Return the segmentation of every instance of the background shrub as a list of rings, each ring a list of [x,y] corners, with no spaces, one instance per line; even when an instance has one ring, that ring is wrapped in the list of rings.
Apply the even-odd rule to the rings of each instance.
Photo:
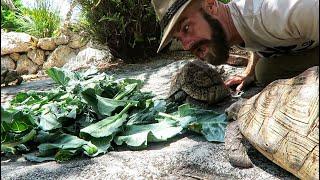
[[[23,7],[21,1],[22,0],[12,0],[12,2],[16,8],[16,10],[10,9],[7,5],[3,4],[1,4],[1,29],[4,29],[8,31],[16,31],[19,27],[20,26],[18,20],[17,15],[20,10],[24,8]]]
[[[39,38],[48,37],[52,37],[56,31],[60,28],[61,23],[61,19],[59,10],[54,8],[50,0],[36,0],[32,8],[28,8],[23,6],[20,0],[12,0],[13,4],[15,5],[16,9],[11,9],[5,5],[1,5],[1,28],[7,31],[24,32]]]
[[[19,28],[18,26],[17,31],[24,32],[37,37],[40,38],[46,37],[50,37],[54,36],[54,34],[60,27],[61,23],[61,19],[59,10],[55,8],[50,0],[36,0],[35,3],[32,8],[24,8],[24,9],[20,11],[22,12],[17,14]]]
[[[78,0],[82,9],[83,16],[86,19],[81,21],[89,35],[102,43],[107,43],[116,57],[120,57],[127,61],[134,60],[136,61],[139,58],[145,58],[156,53],[156,50],[159,44],[159,40],[161,31],[160,27],[156,19],[155,13],[151,4],[150,0]]]

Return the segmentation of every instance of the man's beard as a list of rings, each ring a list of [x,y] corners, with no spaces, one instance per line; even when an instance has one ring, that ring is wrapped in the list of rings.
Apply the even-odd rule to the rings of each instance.
[[[209,63],[215,65],[225,64],[229,56],[229,53],[230,47],[226,39],[226,35],[221,24],[217,19],[213,18],[207,13],[203,10],[201,10],[203,16],[210,26],[212,30],[211,40],[202,40],[198,42],[193,46],[194,48],[201,47],[201,45],[205,44],[208,46],[209,50],[208,52],[203,59],[205,61]]]

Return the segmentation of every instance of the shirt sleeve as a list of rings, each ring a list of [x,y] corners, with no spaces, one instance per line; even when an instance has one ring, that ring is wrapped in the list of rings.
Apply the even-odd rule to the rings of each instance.
[[[317,45],[319,42],[319,0],[264,0],[261,9],[261,18],[266,29],[270,34],[276,38],[283,39],[302,39],[315,41]]]

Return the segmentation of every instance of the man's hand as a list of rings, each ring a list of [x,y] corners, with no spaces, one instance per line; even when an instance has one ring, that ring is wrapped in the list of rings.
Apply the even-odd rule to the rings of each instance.
[[[241,90],[246,86],[253,82],[254,80],[254,75],[235,75],[237,76],[233,76],[224,82],[227,87],[233,86],[234,85],[238,85],[236,89],[236,91],[240,91]]]
[[[251,56],[249,59],[248,64],[244,72],[240,75],[233,76],[224,82],[226,86],[231,87],[229,86],[238,85],[235,91],[239,91],[241,90],[247,85],[248,85],[254,81],[255,67],[259,57],[256,53],[251,52]]]

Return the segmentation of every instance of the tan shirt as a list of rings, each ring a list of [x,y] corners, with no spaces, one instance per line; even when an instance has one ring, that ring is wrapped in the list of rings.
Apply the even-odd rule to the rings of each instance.
[[[257,52],[260,56],[269,57],[282,54],[295,53],[318,46],[319,42],[319,0],[234,0],[228,4],[235,26],[245,43],[242,47]]]

